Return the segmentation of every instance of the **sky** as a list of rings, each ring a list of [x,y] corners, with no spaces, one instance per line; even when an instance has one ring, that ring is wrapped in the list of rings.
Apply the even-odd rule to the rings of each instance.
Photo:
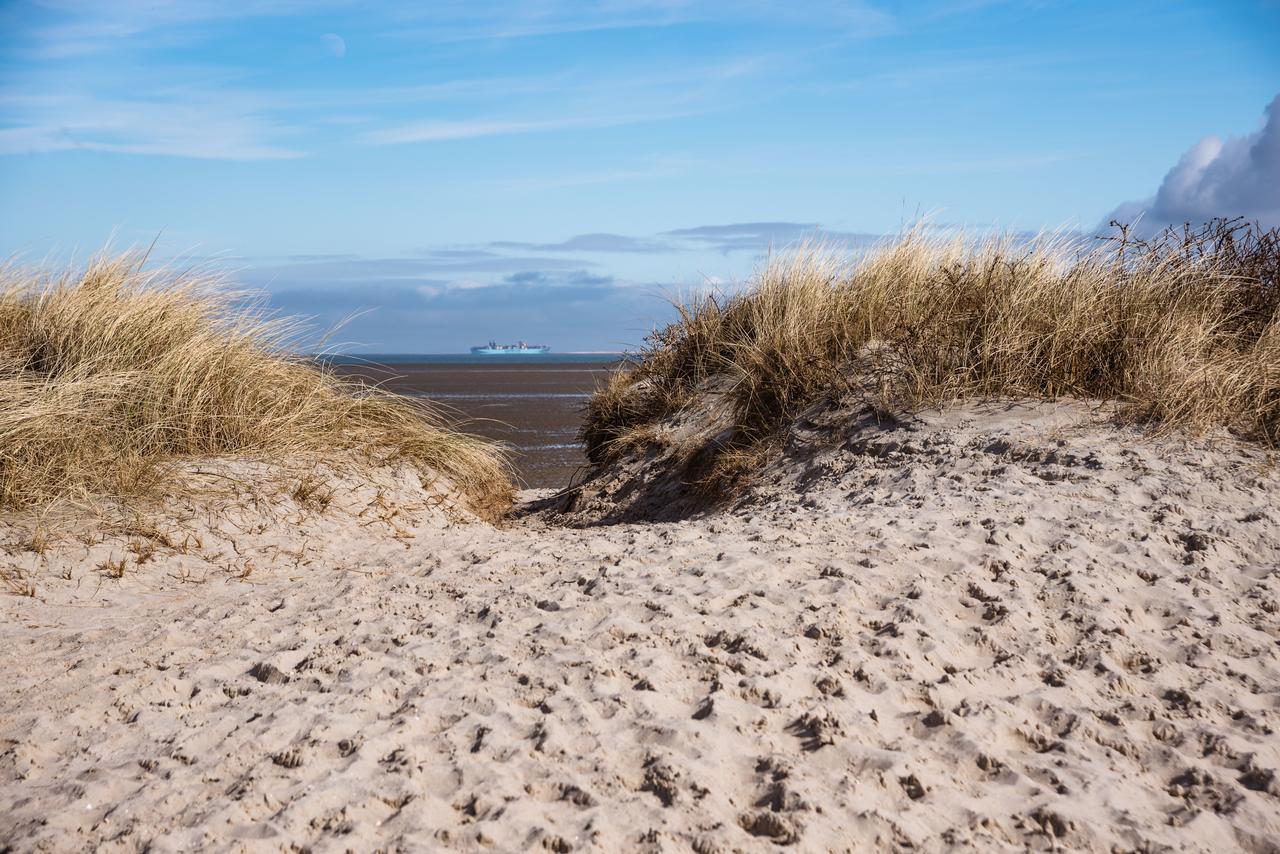
[[[352,352],[457,352],[491,339],[545,343],[560,351],[629,349],[671,316],[672,296],[743,283],[765,254],[815,237],[837,247],[862,248],[918,219],[981,231],[1095,230],[1114,217],[1155,225],[1239,214],[1280,226],[1280,1],[1090,2],[963,0],[884,2],[661,0],[379,3],[324,1],[0,0],[0,253],[27,263],[77,263],[97,250],[150,246],[157,263],[210,266],[268,297],[272,310],[305,317],[329,347]]]

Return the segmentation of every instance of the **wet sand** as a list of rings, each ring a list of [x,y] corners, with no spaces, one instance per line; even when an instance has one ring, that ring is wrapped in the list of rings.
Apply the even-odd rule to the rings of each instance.
[[[402,394],[427,397],[452,411],[463,423],[464,430],[507,443],[512,450],[515,469],[523,485],[530,488],[563,487],[580,473],[586,461],[578,436],[582,411],[593,390],[617,362],[618,355],[604,353],[598,357],[569,356],[525,357],[537,360],[518,363],[510,361],[472,361],[460,356],[446,362],[423,357],[423,361],[383,364],[335,365],[336,370],[383,384],[385,388]]]

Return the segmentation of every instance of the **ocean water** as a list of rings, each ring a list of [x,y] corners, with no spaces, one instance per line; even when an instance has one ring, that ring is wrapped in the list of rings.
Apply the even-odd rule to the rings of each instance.
[[[626,354],[615,352],[598,353],[555,353],[528,355],[425,354],[357,354],[325,355],[317,357],[331,364],[344,366],[369,364],[385,366],[418,365],[509,365],[513,364],[528,365],[596,365],[613,363],[629,358]]]
[[[518,479],[527,487],[563,487],[585,471],[586,459],[579,437],[583,411],[593,391],[625,358],[619,353],[555,354],[511,356],[480,356],[468,354],[380,354],[323,358],[340,373],[356,376],[402,394],[424,397],[441,404],[465,431],[503,441],[511,451]]]

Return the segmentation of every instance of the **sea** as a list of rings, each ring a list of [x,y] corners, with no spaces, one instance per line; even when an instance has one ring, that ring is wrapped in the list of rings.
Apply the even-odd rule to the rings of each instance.
[[[535,355],[411,354],[367,354],[320,357],[340,373],[361,378],[398,393],[430,399],[441,406],[462,430],[503,442],[511,452],[516,474],[523,486],[530,488],[561,488],[585,474],[586,458],[579,436],[583,412],[594,389],[627,358],[621,353],[551,353]]]

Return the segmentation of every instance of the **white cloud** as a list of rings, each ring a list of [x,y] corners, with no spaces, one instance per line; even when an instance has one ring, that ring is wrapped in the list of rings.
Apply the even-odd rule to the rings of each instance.
[[[374,131],[365,136],[366,141],[378,145],[385,145],[456,140],[482,137],[568,129],[583,126],[583,119],[561,119],[555,120],[520,121],[487,120],[455,121],[427,121]]]
[[[395,10],[405,25],[402,32],[411,37],[446,42],[525,39],[616,29],[650,29],[720,21],[766,21],[777,27],[796,26],[821,28],[824,32],[865,36],[883,35],[894,30],[894,17],[863,0],[812,0],[803,4],[780,0],[614,0],[590,3],[579,0],[490,0],[486,2],[442,2],[415,4]]]
[[[496,283],[481,281],[482,280],[464,278],[450,281],[447,285],[447,289],[452,291],[463,290],[473,290],[487,288],[492,286]]]
[[[346,5],[350,0],[258,0],[248,3],[225,0],[100,0],[91,4],[79,0],[30,0],[15,5],[22,11],[51,14],[57,23],[31,29],[27,34],[25,52],[33,57],[54,60],[118,50],[125,41],[144,39],[150,44],[199,38],[199,29],[211,23],[253,18],[294,16]]]
[[[225,93],[215,94],[192,91],[179,91],[148,99],[103,99],[85,95],[37,95],[0,97],[0,102],[10,120],[10,127],[0,129],[0,155],[79,150],[233,160],[285,159],[301,156],[300,152],[274,142],[292,129],[261,114],[252,98]]]
[[[349,0],[262,0],[253,4],[215,0],[109,0],[87,5],[75,0],[17,0],[7,12],[0,7],[0,28],[13,27],[13,72],[0,83],[0,155],[78,150],[237,160],[297,157],[335,141],[385,146],[618,127],[724,111],[753,97],[744,82],[793,59],[785,50],[771,58],[756,50],[689,63],[589,66],[572,63],[537,74],[446,80],[397,78],[398,86],[254,88],[273,78],[251,57],[245,67],[191,61],[203,44],[235,38],[244,19],[296,16],[300,38],[335,58],[346,57],[348,27],[362,28],[363,41],[396,40],[391,48],[464,30],[481,38],[514,38],[546,32],[658,26],[742,17],[847,29],[878,26],[880,16],[862,3],[825,0],[811,7],[772,0],[608,0],[598,3],[447,0],[412,6],[386,6],[353,19],[358,7]],[[687,165],[658,165],[650,169],[603,169],[568,175],[507,178],[512,190],[640,180],[687,171]],[[315,11],[341,10],[343,16],[315,26]]]
[[[485,137],[559,131],[564,130],[608,127],[674,118],[693,114],[687,111],[662,114],[647,114],[605,117],[571,117],[537,120],[449,120],[421,122],[373,131],[364,136],[365,142],[376,145],[389,145],[457,140]]]
[[[1215,217],[1243,217],[1261,222],[1266,227],[1280,226],[1280,98],[1280,94],[1267,106],[1265,123],[1259,131],[1245,136],[1222,139],[1216,136],[1206,137],[1187,150],[1165,176],[1154,196],[1147,200],[1126,202],[1114,210],[1109,218],[1128,223],[1141,217],[1143,231],[1154,231],[1170,224],[1202,222]]]

